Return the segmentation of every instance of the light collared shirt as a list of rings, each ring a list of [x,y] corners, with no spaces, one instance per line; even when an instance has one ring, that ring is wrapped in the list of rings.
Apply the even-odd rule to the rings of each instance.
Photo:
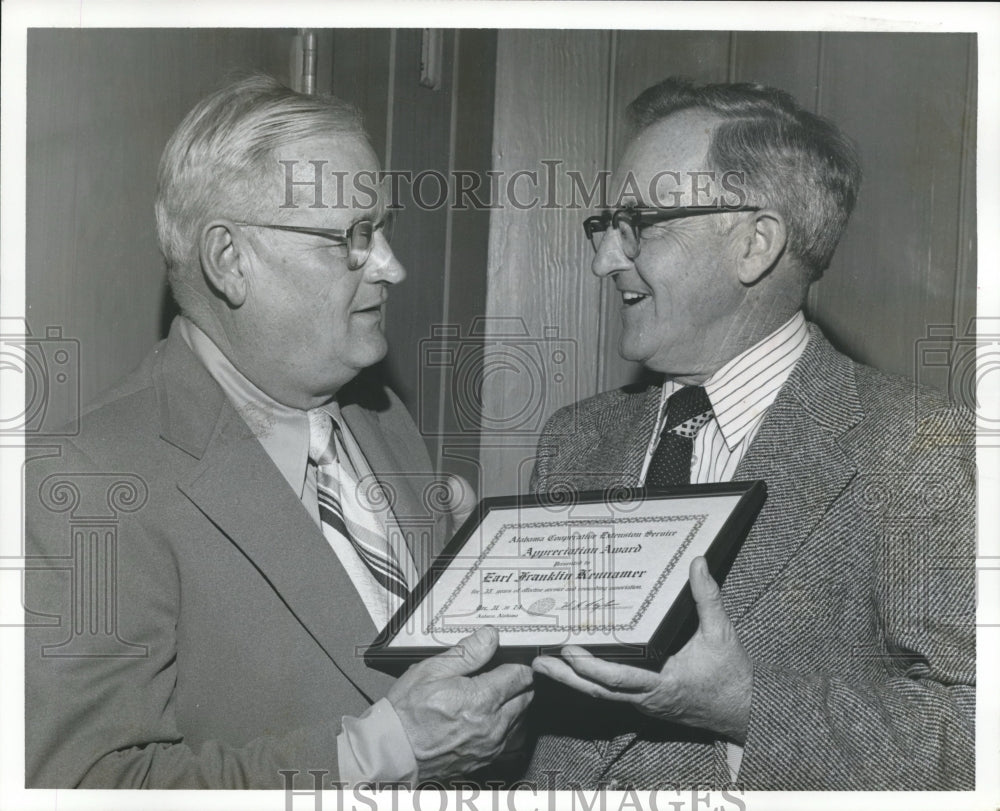
[[[756,435],[767,412],[801,356],[809,340],[808,326],[802,312],[798,311],[787,322],[761,341],[725,364],[703,384],[712,406],[713,416],[695,436],[691,466],[691,483],[702,484],[729,481]],[[639,484],[644,482],[666,418],[666,405],[669,397],[683,385],[667,379],[662,388],[659,416],[650,438]],[[729,742],[727,746],[727,761],[731,777],[735,781],[738,775],[744,747]]]
[[[289,407],[276,401],[245,377],[202,330],[182,315],[178,329],[187,344],[219,385],[228,399],[247,424],[283,477],[301,501],[318,527],[322,529],[317,496],[316,467],[309,459],[310,428],[307,412]],[[362,782],[415,782],[417,775],[417,764],[409,740],[391,703],[383,697],[358,718],[344,715],[337,741],[338,763],[341,781],[351,784]],[[378,629],[387,621],[389,608],[384,589],[376,582],[349,542],[328,539]],[[339,424],[347,459],[342,460],[351,467],[358,481],[373,475],[362,450],[341,417],[338,405],[334,402],[323,407]],[[395,550],[412,585],[415,577],[415,567],[406,547]],[[402,538],[390,514],[380,517],[388,523],[388,537]]]

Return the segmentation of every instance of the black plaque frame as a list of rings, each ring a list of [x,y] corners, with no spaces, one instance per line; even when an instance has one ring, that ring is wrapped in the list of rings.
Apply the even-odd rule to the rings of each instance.
[[[561,505],[605,502],[626,504],[635,500],[726,497],[736,495],[740,498],[704,554],[711,573],[718,583],[722,583],[766,499],[766,484],[759,480],[702,485],[689,485],[666,489],[628,488],[547,495],[490,497],[483,499],[432,564],[417,586],[364,654],[367,666],[398,676],[412,664],[447,650],[447,645],[419,647],[388,647],[413,613],[417,611],[440,577],[460,555],[479,525],[490,512],[529,506]],[[683,646],[697,627],[697,614],[689,583],[686,583],[648,641],[639,645],[616,643],[581,645],[590,652],[603,658],[642,667],[659,669],[665,659]],[[493,664],[505,662],[529,663],[538,654],[558,652],[559,646],[545,645],[501,645]]]

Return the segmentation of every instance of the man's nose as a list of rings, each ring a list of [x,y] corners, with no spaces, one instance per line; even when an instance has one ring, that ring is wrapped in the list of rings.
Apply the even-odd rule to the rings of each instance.
[[[405,269],[396,257],[389,243],[381,233],[376,231],[371,252],[363,267],[366,281],[373,282],[385,282],[391,284],[395,284],[404,280],[406,276]]]
[[[621,238],[617,229],[609,228],[600,243],[592,262],[592,272],[597,276],[602,278],[611,274],[629,269],[632,265],[632,260],[628,258],[624,252]]]

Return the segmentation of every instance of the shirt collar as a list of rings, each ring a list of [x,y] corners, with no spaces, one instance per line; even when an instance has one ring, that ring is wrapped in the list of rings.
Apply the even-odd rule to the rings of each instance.
[[[302,497],[308,460],[309,442],[309,424],[306,412],[281,404],[260,389],[240,372],[222,352],[207,334],[187,318],[181,316],[179,327],[182,336],[188,345],[222,389],[226,396],[260,442],[266,452],[298,497]]]
[[[809,340],[808,327],[802,311],[797,311],[787,322],[762,340],[725,364],[703,384],[712,406],[716,422],[730,452],[754,430],[778,395],[778,391],[791,373]],[[661,399],[661,412],[671,394],[683,386],[669,379],[664,384]]]

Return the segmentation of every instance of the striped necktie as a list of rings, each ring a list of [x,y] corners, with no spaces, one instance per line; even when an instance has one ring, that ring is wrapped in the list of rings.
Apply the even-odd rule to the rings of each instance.
[[[652,487],[667,487],[690,483],[694,438],[698,432],[711,418],[713,413],[711,404],[705,389],[700,386],[686,386],[674,392],[668,399],[666,418],[659,442],[653,455],[646,478],[646,485]]]
[[[317,497],[324,534],[328,537],[333,533],[347,540],[376,581],[391,594],[405,600],[409,593],[406,578],[386,537],[385,531],[348,470],[340,461],[337,446],[339,427],[327,413],[317,410],[309,412],[310,432],[310,459],[317,465]]]

